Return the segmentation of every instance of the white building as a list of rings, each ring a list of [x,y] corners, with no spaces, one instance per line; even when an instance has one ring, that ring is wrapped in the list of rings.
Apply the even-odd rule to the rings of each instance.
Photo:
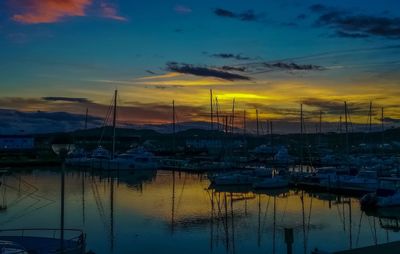
[[[34,137],[25,135],[0,135],[0,150],[29,150],[34,148]]]

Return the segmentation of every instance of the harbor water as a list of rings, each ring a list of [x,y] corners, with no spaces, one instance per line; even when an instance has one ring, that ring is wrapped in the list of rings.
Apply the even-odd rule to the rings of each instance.
[[[233,187],[221,189],[210,188],[210,183],[205,173],[199,174],[169,171],[143,171],[111,173],[95,171],[85,171],[65,169],[65,228],[74,228],[81,229],[86,233],[87,249],[97,254],[116,253],[285,253],[292,247],[294,253],[309,253],[315,249],[330,251],[336,251],[400,240],[399,226],[400,209],[396,215],[396,209],[371,213],[361,211],[358,198],[341,196],[325,193],[315,193],[292,189],[254,192],[250,189]],[[1,203],[0,228],[60,228],[60,206],[61,174],[59,168],[49,169],[35,169],[8,172],[1,175],[0,199]]]

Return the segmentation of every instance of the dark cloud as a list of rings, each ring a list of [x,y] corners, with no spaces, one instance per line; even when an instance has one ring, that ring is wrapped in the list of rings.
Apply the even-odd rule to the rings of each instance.
[[[284,70],[291,71],[307,71],[320,70],[324,70],[324,67],[318,65],[308,64],[298,64],[291,62],[290,63],[284,62],[277,62],[273,63],[263,63],[263,66],[270,69]]]
[[[177,28],[173,30],[175,31],[173,32],[180,33],[184,32],[184,30],[180,28]]]
[[[373,36],[375,36],[393,39],[400,39],[400,18],[398,17],[375,16],[363,14],[355,14],[350,12],[319,4],[310,6],[311,11],[319,15],[315,23],[318,26],[325,26],[334,29],[337,36],[351,38],[363,38]]]
[[[241,80],[249,80],[252,78],[242,75],[233,73],[226,71],[221,70],[203,66],[197,66],[189,64],[181,63],[181,64],[174,62],[168,62],[167,65],[167,70],[170,71],[186,74],[189,74],[197,76],[208,77],[212,77],[226,80],[230,81]]]
[[[260,14],[255,14],[253,10],[249,10],[238,13],[232,12],[232,11],[220,8],[218,8],[214,10],[214,14],[220,17],[235,19],[243,21],[260,21],[260,18],[264,15]]]
[[[298,21],[299,20],[303,20],[307,18],[307,15],[305,14],[301,14],[297,16]]]
[[[151,75],[158,74],[150,70],[146,70],[146,72],[149,74],[153,74]]]
[[[252,58],[245,56],[244,56],[240,54],[224,53],[218,53],[214,54],[210,55],[210,56],[218,58],[228,59],[243,60],[251,60]]]
[[[314,107],[325,112],[330,113],[340,113],[344,111],[344,102],[342,101],[332,101],[323,99],[315,98],[306,98],[301,101],[301,103],[307,106]]]
[[[336,36],[340,37],[349,38],[366,38],[370,36],[368,34],[360,33],[350,33],[342,31],[336,31]]]
[[[86,98],[82,98],[66,97],[42,97],[43,100],[48,101],[54,101],[71,102],[83,103],[87,103],[92,102]]]
[[[180,85],[167,85],[169,86],[161,85],[157,85],[155,86],[146,86],[146,88],[153,88],[162,90],[174,88],[181,88],[185,86]]]
[[[228,10],[223,9],[219,8],[218,8],[214,10],[214,14],[221,17],[236,18],[236,14]]]
[[[233,71],[244,72],[246,71],[246,67],[229,66],[227,66],[226,64],[224,67],[223,65],[220,69],[227,71]]]
[[[311,5],[310,8],[311,11],[314,12],[318,13],[327,11],[331,10],[328,7],[321,4],[313,4],[315,5]]]

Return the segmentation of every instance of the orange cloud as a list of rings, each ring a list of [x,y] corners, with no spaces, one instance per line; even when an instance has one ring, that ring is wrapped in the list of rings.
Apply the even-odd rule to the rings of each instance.
[[[13,3],[17,8],[21,10],[20,13],[16,14],[12,16],[12,20],[20,23],[27,24],[52,23],[56,22],[65,17],[72,16],[85,16],[85,8],[91,4],[93,0],[15,0]]]

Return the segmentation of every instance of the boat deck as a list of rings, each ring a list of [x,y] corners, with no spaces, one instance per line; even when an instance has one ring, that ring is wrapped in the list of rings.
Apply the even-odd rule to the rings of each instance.
[[[41,237],[17,236],[1,236],[0,239],[2,241],[7,241],[11,242],[16,243],[24,247],[28,252],[33,251],[38,254],[60,253],[60,239],[55,238]],[[73,254],[84,253],[84,247],[81,248],[79,242],[72,240],[64,240],[64,253]]]

